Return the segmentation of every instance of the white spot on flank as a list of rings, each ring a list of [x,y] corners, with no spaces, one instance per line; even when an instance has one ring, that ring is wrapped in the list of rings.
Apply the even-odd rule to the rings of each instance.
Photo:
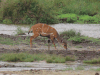
[[[54,33],[49,33],[52,34]]]

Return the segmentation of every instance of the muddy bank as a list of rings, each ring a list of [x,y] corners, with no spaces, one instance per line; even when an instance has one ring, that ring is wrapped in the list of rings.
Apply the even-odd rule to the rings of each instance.
[[[53,54],[65,56],[75,56],[78,58],[75,60],[86,60],[94,58],[96,58],[100,57],[100,46],[96,44],[87,42],[77,43],[79,44],[74,44],[71,42],[67,42],[68,44],[68,50],[65,50],[62,46],[61,47],[57,41],[54,42],[57,44],[57,50],[54,50],[56,49],[52,46],[50,46],[50,50],[48,50],[48,45],[45,45],[46,42],[47,44],[47,39],[40,40],[41,37],[39,38],[34,39],[34,42],[37,43],[33,45],[33,48],[30,48],[29,44],[23,43],[17,39],[22,38],[20,39],[25,40],[27,37],[29,40],[29,37],[25,36],[12,36],[8,35],[0,34],[0,37],[3,37],[4,39],[9,38],[13,41],[15,42],[18,41],[16,42],[21,42],[20,44],[16,45],[10,45],[0,44],[0,53],[12,53],[12,52],[16,53],[23,52],[27,52],[32,54],[37,53],[44,53]],[[83,48],[76,48],[76,46],[80,46]],[[51,43],[50,43],[51,45],[53,44]]]
[[[68,51],[64,50],[43,50],[29,49],[31,50],[23,49],[24,50],[16,49],[8,49],[0,48],[0,54],[3,53],[15,53],[26,52],[32,54],[42,53],[53,54],[65,56],[76,56],[77,59],[75,60],[82,60],[80,61],[85,60],[86,60],[100,57],[100,51],[90,51],[84,50],[80,51],[76,50],[66,50]]]
[[[84,70],[80,71],[65,71],[51,70],[28,70],[30,71],[26,70],[22,70],[24,71],[10,71],[0,72],[1,75],[7,75],[5,74],[10,75],[99,75],[100,73],[100,72],[92,71],[82,71]]]

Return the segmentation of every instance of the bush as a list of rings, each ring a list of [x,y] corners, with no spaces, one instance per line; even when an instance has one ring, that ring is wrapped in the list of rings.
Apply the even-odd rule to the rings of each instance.
[[[5,24],[12,24],[12,21],[9,19],[4,19],[3,22]]]
[[[98,8],[99,4],[99,1],[90,2],[92,1],[90,0],[91,1],[85,0],[77,0],[79,1],[75,0],[70,0],[69,4],[68,2],[66,6],[64,6],[62,12],[65,13],[74,13],[80,15],[88,15],[92,16],[96,14],[97,12],[98,14],[98,10],[96,10],[100,8]]]
[[[79,32],[74,31],[76,30],[70,29],[72,30],[65,31],[60,34],[61,37],[66,38],[67,36],[68,39],[72,37],[79,36],[81,36],[81,33]]]
[[[47,23],[56,23],[56,19],[54,17],[53,12],[54,11],[50,10],[52,8],[53,10],[53,6],[52,1],[49,1],[49,2],[46,0],[43,2],[40,1],[42,0],[12,0],[14,1],[10,0],[6,0],[4,1],[2,0],[1,5],[2,10],[1,8],[0,11],[1,9],[0,13],[4,16],[5,19],[5,17],[8,18],[10,17],[12,19],[13,23],[18,23],[16,24],[20,23],[29,24],[33,24],[34,21],[38,22]]]
[[[59,22],[56,17],[56,15],[60,15],[63,14],[63,18],[60,19],[63,19],[64,17],[65,21],[63,22],[73,23],[77,21],[77,16],[78,15],[86,15],[93,16],[99,13],[100,11],[100,2],[97,0],[93,1],[95,0],[58,0],[60,1],[56,0],[1,0],[0,5],[0,18],[3,18],[1,19],[3,20],[0,19],[0,23],[1,22],[6,18],[10,19],[12,22],[12,23],[19,24],[21,23],[26,24],[33,24],[34,20],[36,23],[40,22],[49,24],[48,23],[52,24],[50,23],[57,23]],[[98,23],[96,19],[94,22]],[[69,13],[75,13],[73,14],[68,14]],[[76,15],[74,14],[78,14]],[[87,23],[86,21],[85,23]],[[67,16],[66,14],[67,13]]]
[[[16,34],[17,35],[23,33],[25,32],[20,28],[22,27],[17,27]]]
[[[96,17],[92,17],[87,15],[83,15],[79,17],[79,20],[84,22],[85,23],[91,23],[98,22],[98,19]]]
[[[71,38],[67,40],[69,41],[72,41],[74,44],[79,43],[80,43],[84,40],[80,37],[78,36],[74,37]]]
[[[64,22],[73,23],[77,21],[77,15],[75,14],[62,14],[57,16],[59,20],[60,19],[65,19],[66,21]]]

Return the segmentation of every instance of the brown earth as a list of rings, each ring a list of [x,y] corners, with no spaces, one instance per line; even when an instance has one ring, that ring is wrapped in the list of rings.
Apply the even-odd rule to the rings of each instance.
[[[10,71],[12,72],[8,71],[4,72],[0,72],[0,75],[7,75],[5,74],[10,75],[15,75],[13,74],[18,75],[99,75],[100,73],[100,72],[92,71],[83,71],[85,70],[79,71],[65,71],[51,70],[32,70],[28,71],[22,70],[24,71]]]
[[[48,50],[48,46],[47,39],[41,38],[41,37],[34,39],[35,45],[34,43],[33,48],[30,48],[29,44],[24,43],[20,41],[18,41],[18,38],[22,38],[20,39],[25,40],[25,38],[29,38],[30,37],[22,36],[12,36],[8,35],[0,34],[0,37],[3,37],[4,39],[9,38],[16,42],[16,41],[21,42],[17,45],[8,45],[0,44],[0,53],[5,53],[9,52],[7,53],[16,52],[22,52],[37,53],[43,53],[54,54],[66,56],[76,56],[77,58],[77,60],[86,60],[94,58],[96,58],[100,57],[100,46],[96,44],[87,42],[88,41],[76,44],[74,44],[71,42],[67,42],[68,44],[68,50],[65,50],[56,40],[55,42],[57,46],[57,50],[54,50],[56,49],[52,46],[50,46],[50,50]],[[49,44],[52,45],[52,43]]]
[[[81,61],[95,58],[99,58],[100,56],[100,46],[93,43],[85,42],[80,43],[76,44],[74,44],[71,42],[67,42],[68,44],[68,50],[66,50],[57,43],[57,41],[54,42],[57,44],[57,50],[55,50],[53,46],[50,47],[50,49],[49,51],[47,46],[48,44],[46,45],[45,45],[47,42],[48,41],[42,38],[42,39],[44,40],[40,40],[41,38],[41,37],[38,38],[34,40],[35,44],[34,43],[33,48],[30,48],[29,44],[24,43],[20,41],[18,42],[21,42],[17,45],[8,45],[0,44],[0,53],[10,53],[14,52],[15,53],[24,52],[28,52],[33,54],[36,53],[44,53],[53,54],[65,56],[74,56],[78,57],[76,59],[76,61],[81,62]],[[100,73],[100,72],[92,71],[84,71],[86,70],[78,71],[65,71],[49,70],[32,70],[28,71],[8,71],[10,72],[6,71],[0,72],[1,75],[14,75],[12,74],[21,75],[99,75]],[[22,38],[20,39],[25,40],[26,36],[13,36],[5,35],[1,34],[0,37],[3,37],[4,39],[9,38],[13,40],[11,41],[16,41],[14,42],[18,41],[18,38]],[[52,45],[52,44],[51,42],[50,45]]]

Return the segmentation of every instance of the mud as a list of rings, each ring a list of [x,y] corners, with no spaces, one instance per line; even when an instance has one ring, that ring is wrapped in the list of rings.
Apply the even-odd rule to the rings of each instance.
[[[13,52],[15,53],[24,52],[28,52],[32,54],[37,53],[44,53],[53,54],[65,56],[76,56],[77,58],[77,60],[86,60],[94,58],[96,58],[100,57],[100,46],[92,43],[93,44],[86,42],[75,44],[74,44],[71,42],[67,42],[68,44],[68,50],[66,50],[58,44],[56,40],[55,43],[57,43],[57,50],[56,51],[54,47],[49,48],[51,49],[49,50],[48,51],[48,46],[43,45],[48,42],[46,41],[48,40],[43,39],[45,40],[40,40],[41,36],[40,38],[34,39],[34,42],[38,43],[34,46],[32,47],[34,48],[30,48],[29,44],[23,44],[23,43],[19,45],[14,45],[12,46],[8,45],[0,44],[0,53],[9,53]],[[0,37],[2,37],[6,39],[7,38],[13,39],[11,40],[14,41],[18,41],[18,38],[21,38],[22,40],[26,40],[24,39],[28,37],[26,36],[12,36],[8,35],[0,34]],[[82,48],[77,48],[75,47],[79,45],[80,46],[82,46]]]
[[[0,62],[1,63],[0,68],[0,74],[2,75],[6,74],[11,75],[15,74],[18,75],[34,75],[32,74],[38,75],[36,74],[41,75],[51,75],[52,72],[52,75],[60,75],[58,74],[65,75],[74,75],[72,74],[77,75],[85,75],[83,74],[90,75],[94,75],[97,73],[94,71],[85,71],[86,70],[90,70],[92,68],[99,68],[98,64],[97,66],[90,67],[92,66],[86,65],[85,66],[83,65],[82,61],[85,60],[89,60],[95,58],[99,58],[100,56],[100,45],[94,44],[96,43],[91,43],[87,42],[87,41],[76,44],[74,44],[71,42],[67,42],[68,44],[68,50],[66,50],[60,46],[57,42],[56,40],[55,42],[57,45],[57,49],[56,51],[54,47],[50,47],[50,50],[48,50],[48,46],[43,45],[46,43],[47,43],[47,39],[39,40],[42,38],[40,37],[35,39],[34,38],[34,42],[37,43],[33,45],[33,48],[30,48],[29,44],[23,43],[18,44],[20,45],[10,45],[0,44],[0,54],[5,53],[15,53],[26,52],[31,54],[38,53],[54,54],[58,55],[67,56],[73,56],[71,57],[75,56],[76,60],[75,59],[75,64],[68,64],[72,62],[69,62],[67,65],[63,64],[51,64],[51,65],[44,62],[44,63],[39,62],[38,64],[38,62],[34,62],[30,63],[32,65],[26,65],[28,63],[24,62],[26,63],[24,66],[23,62],[22,64],[16,63]],[[17,42],[15,41],[21,42],[17,40],[20,38],[23,40],[25,40],[27,37],[28,39],[31,37],[23,36],[16,36],[0,34],[0,37],[3,37],[5,39],[10,38],[11,40]],[[84,66],[84,71],[59,71],[60,69],[71,68],[75,69],[75,68],[79,66]],[[80,46],[83,48],[78,48],[75,46]],[[59,69],[56,73],[55,71],[59,68]],[[51,43],[50,43],[51,45],[53,44]],[[36,65],[37,64],[39,65]],[[45,69],[47,70],[44,70]]]

